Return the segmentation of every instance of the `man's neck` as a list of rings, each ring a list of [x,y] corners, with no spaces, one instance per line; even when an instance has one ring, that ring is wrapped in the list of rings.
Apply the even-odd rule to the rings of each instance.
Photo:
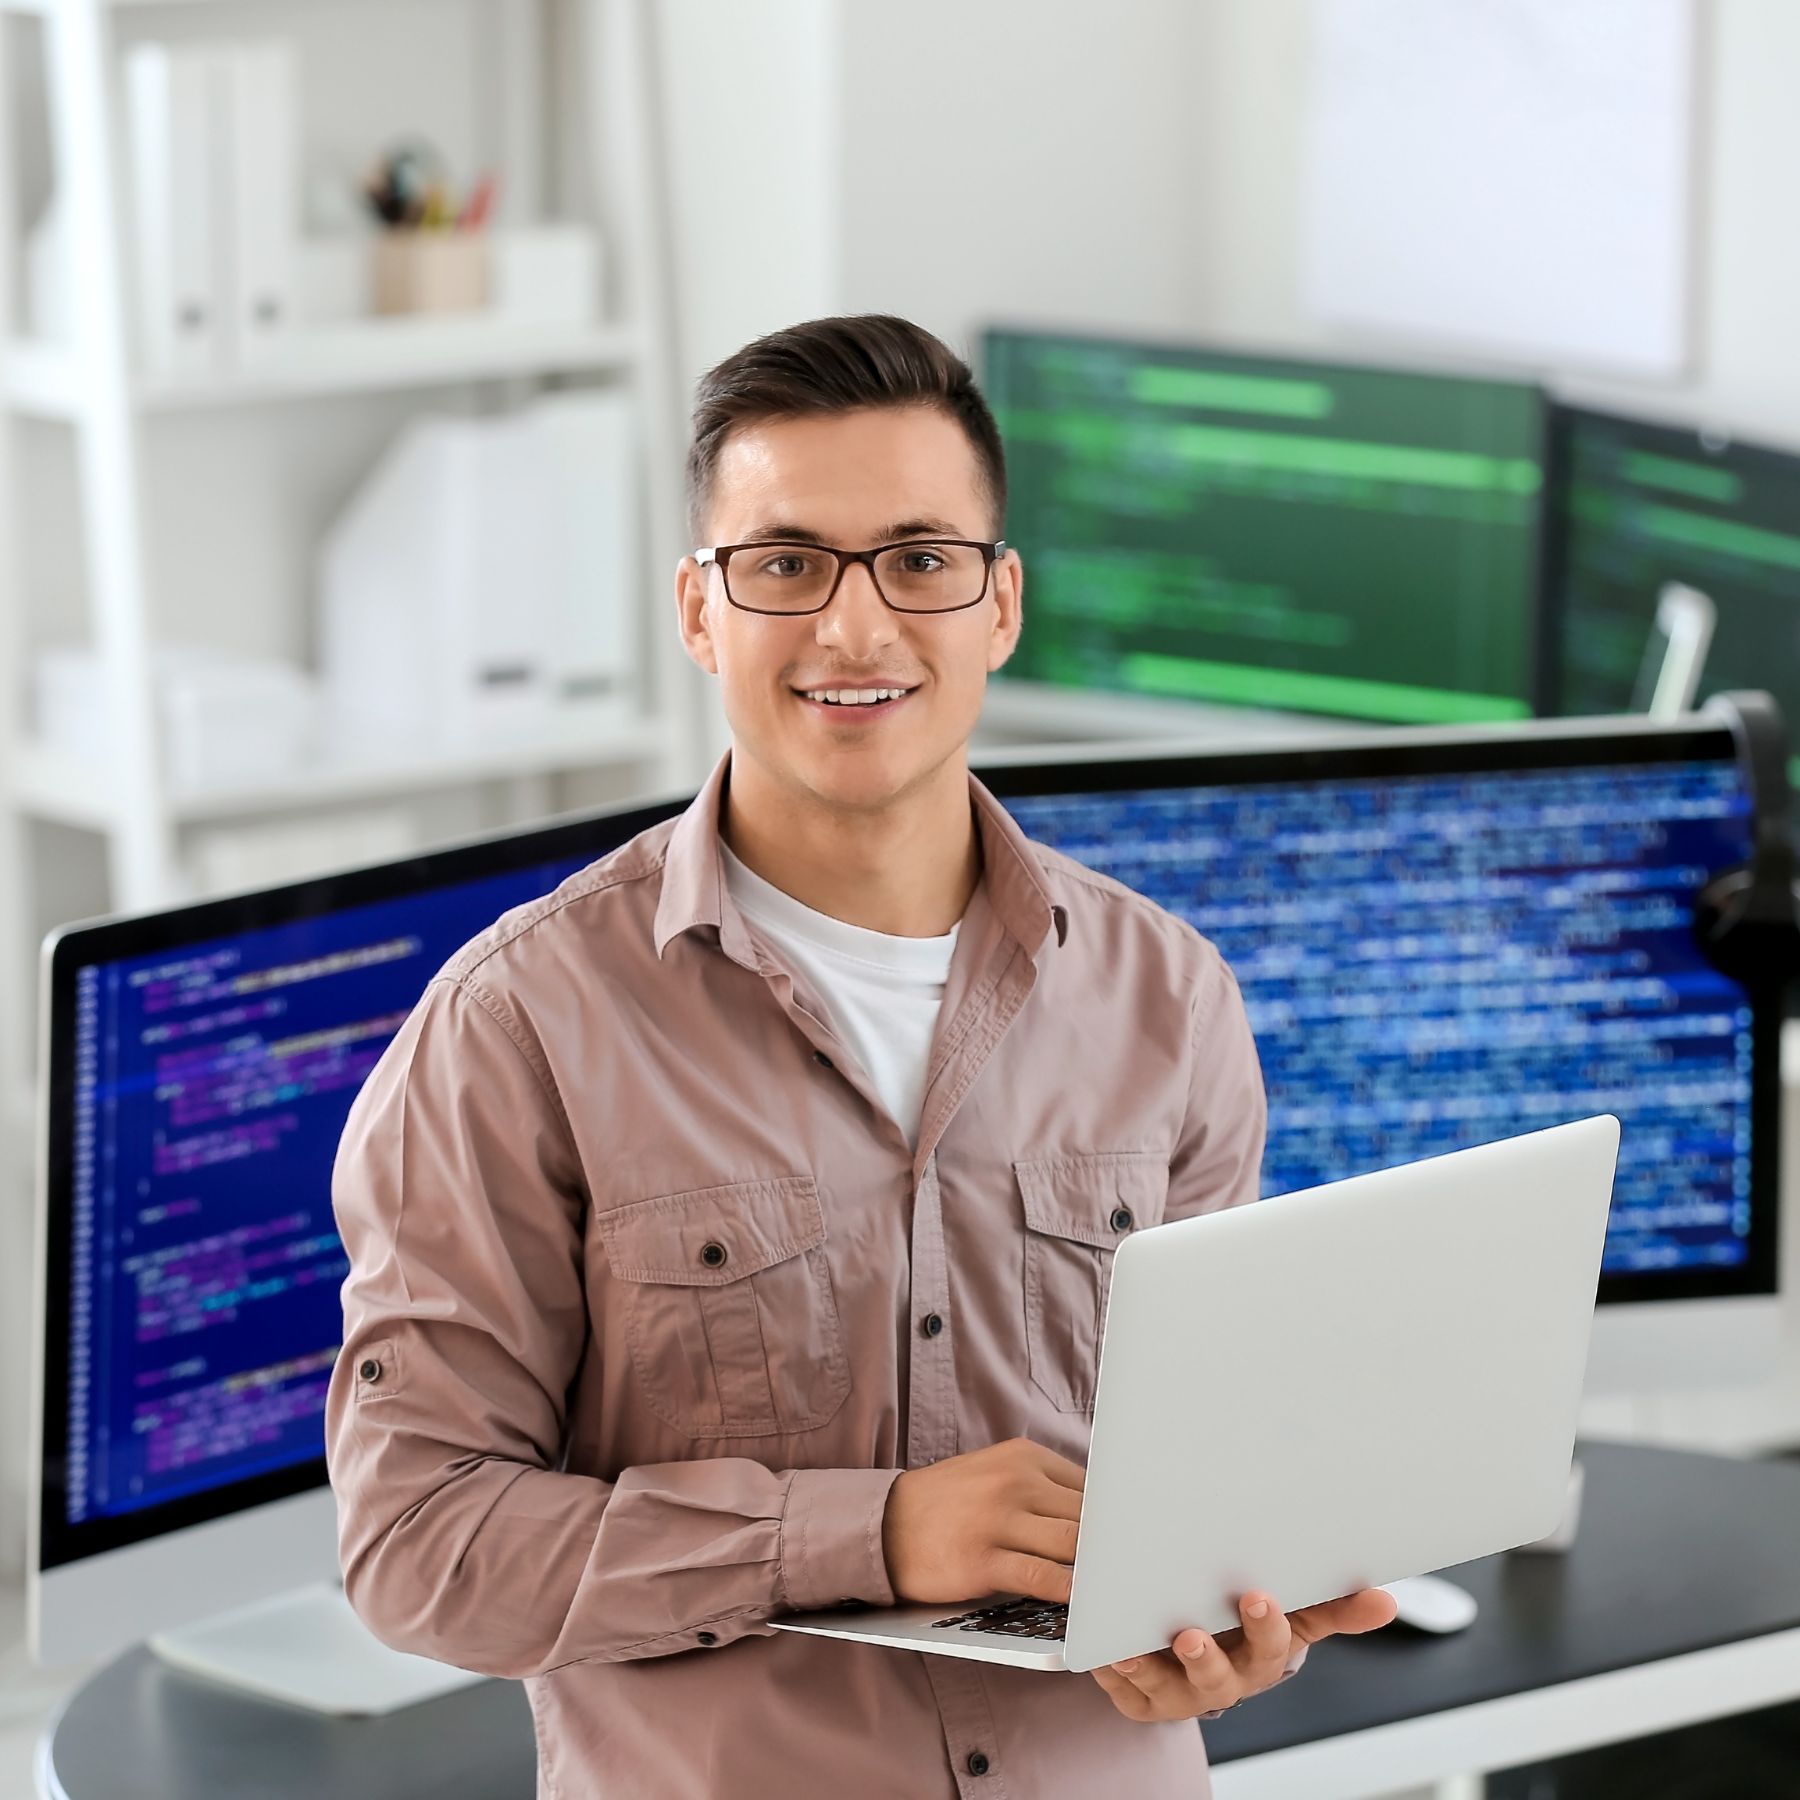
[[[944,936],[961,920],[980,875],[980,852],[965,768],[954,758],[915,791],[876,811],[833,808],[779,786],[753,762],[734,752],[721,820],[721,834],[735,855],[756,874],[808,907],[844,922],[898,937]]]

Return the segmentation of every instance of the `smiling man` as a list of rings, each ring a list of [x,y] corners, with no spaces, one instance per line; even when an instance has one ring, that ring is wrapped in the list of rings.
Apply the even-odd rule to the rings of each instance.
[[[1111,1249],[1128,1231],[1254,1198],[1265,1123],[1259,1069],[1236,985],[1210,944],[1152,903],[1025,838],[967,768],[986,680],[1021,630],[1022,566],[1000,538],[1006,483],[998,433],[964,363],[917,326],[881,316],[816,321],[750,344],[700,382],[688,472],[694,542],[675,581],[683,643],[720,684],[733,747],[691,808],[497,923],[440,970],[357,1099],[340,1150],[333,1195],[352,1264],[327,1424],[348,1595],[390,1644],[528,1683],[538,1732],[541,1794],[947,1796],[1204,1795],[1204,1750],[1194,1722],[1290,1674],[1310,1641],[1385,1623],[1392,1602],[1372,1592],[1286,1617],[1268,1595],[1245,1595],[1242,1629],[1086,1675],[1047,1674],[774,1632],[771,1616],[842,1601],[957,1603],[1004,1591],[1067,1600]]]

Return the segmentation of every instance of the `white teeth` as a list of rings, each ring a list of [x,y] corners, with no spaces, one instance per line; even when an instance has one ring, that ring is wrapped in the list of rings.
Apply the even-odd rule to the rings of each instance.
[[[869,690],[813,690],[809,696],[827,703],[844,705],[873,704],[893,698],[902,697],[907,690],[892,688]]]

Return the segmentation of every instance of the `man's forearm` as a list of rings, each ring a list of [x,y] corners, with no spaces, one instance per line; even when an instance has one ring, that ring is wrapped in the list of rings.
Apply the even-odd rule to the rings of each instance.
[[[885,1605],[893,1599],[881,1553],[881,1519],[895,1471],[833,1470],[772,1471],[749,1459],[728,1458],[627,1468],[614,1483],[492,1458],[445,1463],[443,1479],[412,1496],[380,1479],[378,1456],[361,1482],[340,1482],[340,1540],[347,1596],[374,1634],[394,1647],[492,1675],[520,1678],[579,1661],[619,1661],[705,1648],[765,1630],[772,1613],[855,1599]]]

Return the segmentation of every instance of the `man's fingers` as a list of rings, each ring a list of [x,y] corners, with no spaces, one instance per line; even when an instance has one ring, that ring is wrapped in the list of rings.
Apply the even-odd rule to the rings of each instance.
[[[1083,1495],[1079,1489],[1068,1487],[1047,1477],[1032,1483],[1028,1503],[1031,1510],[1043,1516],[1060,1519],[1079,1520],[1082,1511]]]
[[[1391,1622],[1397,1610],[1392,1596],[1382,1589],[1368,1589],[1345,1597],[1306,1608],[1290,1616],[1290,1624],[1296,1639],[1309,1644],[1336,1634],[1354,1635],[1377,1629]]]
[[[1077,1520],[1041,1516],[1031,1513],[1017,1513],[1010,1517],[1003,1528],[1004,1547],[1065,1565],[1073,1565],[1079,1528]]]
[[[1024,1439],[1035,1454],[1031,1461],[1059,1486],[1079,1493],[1085,1488],[1085,1469],[1043,1446]]]
[[[1148,1697],[1127,1677],[1116,1672],[1109,1666],[1103,1665],[1092,1670],[1093,1677],[1112,1699],[1117,1709],[1126,1716],[1140,1722],[1147,1722],[1152,1716],[1154,1708]]]
[[[1165,1651],[1141,1655],[1109,1666],[1112,1672],[1134,1686],[1146,1700],[1148,1715],[1163,1718],[1191,1717],[1198,1710],[1187,1675],[1177,1658]]]
[[[1197,1628],[1190,1628],[1178,1633],[1174,1641],[1174,1652],[1183,1670],[1187,1687],[1193,1697],[1196,1711],[1207,1712],[1230,1707],[1242,1697],[1242,1683],[1230,1657],[1215,1638]]]
[[[1013,1592],[1043,1601],[1067,1604],[1071,1591],[1072,1569],[1056,1562],[1015,1550],[1003,1549],[994,1553],[991,1564],[994,1592]]]
[[[1253,1591],[1242,1596],[1239,1606],[1243,1635],[1240,1650],[1230,1658],[1241,1673],[1249,1677],[1253,1690],[1268,1685],[1279,1676],[1292,1647],[1292,1632],[1287,1618],[1269,1594]]]

